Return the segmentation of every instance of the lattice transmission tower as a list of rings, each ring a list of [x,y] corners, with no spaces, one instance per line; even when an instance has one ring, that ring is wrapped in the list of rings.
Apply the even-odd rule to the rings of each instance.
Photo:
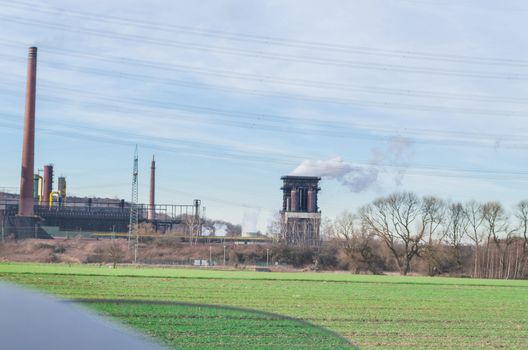
[[[137,253],[139,237],[138,236],[138,197],[138,149],[137,144],[135,148],[134,159],[133,171],[132,184],[131,196],[130,211],[130,217],[128,237],[128,246],[130,251],[131,240],[135,235],[134,256],[134,262],[137,263]]]

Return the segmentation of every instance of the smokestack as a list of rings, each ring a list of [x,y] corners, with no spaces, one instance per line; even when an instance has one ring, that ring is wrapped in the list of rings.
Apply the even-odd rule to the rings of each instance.
[[[24,129],[24,136],[22,154],[21,179],[20,189],[19,212],[19,216],[34,216],[33,182],[34,172],[34,154],[35,132],[35,109],[36,87],[36,75],[37,51],[36,47],[29,47],[28,67],[25,106]]]
[[[150,185],[150,193],[149,204],[148,219],[151,220],[155,220],[155,161],[154,154],[152,160],[151,164]]]
[[[50,199],[50,195],[53,190],[53,165],[49,164],[44,166],[43,181],[43,195],[42,204],[46,206],[49,205]]]
[[[40,177],[38,174],[34,174],[34,179],[33,186],[34,184],[33,191],[33,198],[37,200],[39,199],[40,195],[39,189],[40,181]]]
[[[60,197],[64,200],[66,198],[67,192],[66,178],[64,176],[60,176],[59,178],[58,176],[58,192],[60,193]]]

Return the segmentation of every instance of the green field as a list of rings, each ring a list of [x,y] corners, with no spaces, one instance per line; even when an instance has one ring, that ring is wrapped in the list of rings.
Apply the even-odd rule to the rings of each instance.
[[[246,340],[253,331],[266,349],[275,346],[306,348],[311,344],[315,348],[338,348],[341,340],[317,328],[290,320],[238,310],[214,309],[175,304],[145,304],[144,301],[166,301],[235,306],[295,317],[332,330],[357,343],[362,348],[450,349],[477,348],[528,349],[528,281],[514,281],[392,276],[362,276],[328,273],[268,273],[179,269],[126,268],[110,269],[106,267],[20,264],[0,264],[0,278],[29,286],[71,299],[114,299],[136,300],[136,303],[119,303],[103,301],[87,305],[146,332],[168,343],[190,348],[218,348],[230,339]],[[223,331],[234,332],[234,337],[218,338]],[[318,340],[334,343],[319,347]],[[302,343],[294,339],[315,339]],[[218,329],[219,324],[224,324],[226,330]],[[273,318],[273,322],[267,322],[266,317]]]
[[[127,324],[180,349],[288,349],[292,348],[305,349],[350,349],[350,344],[346,340],[326,330],[298,320],[280,317],[274,314],[265,313],[219,307],[160,303],[111,301],[97,302],[90,300],[88,306],[104,314],[116,317]]]

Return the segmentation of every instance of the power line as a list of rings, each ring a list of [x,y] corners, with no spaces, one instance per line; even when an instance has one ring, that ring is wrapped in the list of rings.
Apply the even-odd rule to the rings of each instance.
[[[353,69],[361,69],[381,71],[385,72],[389,71],[405,73],[473,78],[507,80],[528,80],[528,75],[515,73],[511,74],[506,74],[494,72],[480,71],[464,71],[438,68],[418,67],[412,67],[394,64],[388,64],[358,61],[325,58],[325,59],[309,56],[281,54],[273,54],[261,52],[257,53],[253,51],[236,48],[220,47],[216,47],[194,43],[183,42],[171,39],[162,39],[150,38],[143,35],[137,35],[116,33],[112,33],[95,29],[75,28],[57,23],[47,22],[35,19],[29,20],[21,17],[11,16],[0,16],[3,21],[27,25],[38,25],[53,29],[84,33],[115,40],[127,41],[136,43],[141,42],[165,47],[169,46],[171,47],[202,52],[212,52],[222,54],[261,59],[274,60],[297,63],[304,63],[316,65],[339,67]]]
[[[294,100],[298,100],[336,104],[358,107],[368,107],[385,109],[406,110],[425,112],[444,113],[470,115],[476,117],[488,116],[511,117],[519,117],[523,118],[528,116],[527,112],[523,111],[507,110],[497,110],[457,107],[447,107],[435,105],[415,104],[366,100],[348,99],[343,99],[335,98],[333,99],[299,95],[289,95],[285,94],[281,95],[270,92],[251,89],[235,88],[230,88],[223,86],[204,84],[185,83],[181,86],[195,88],[242,93],[259,96],[272,97]],[[48,84],[48,88],[62,90],[83,95],[97,96],[103,99],[109,99],[110,97],[69,87],[60,87],[54,84]],[[146,104],[166,105],[166,102],[135,98],[128,101],[142,102]],[[207,109],[207,107],[172,103],[171,106],[182,108],[194,108]],[[141,75],[132,75],[132,78],[138,79]],[[230,110],[229,113],[237,113]],[[214,113],[219,111],[213,109]],[[46,86],[46,84],[42,83],[40,84]],[[264,116],[259,113],[258,116]],[[166,82],[170,83],[171,79]]]
[[[88,67],[74,67],[68,64],[48,62],[44,62],[40,65],[63,71],[78,72],[94,75],[138,81],[151,81],[165,85],[178,86],[186,88],[212,90],[256,96],[270,97],[291,100],[296,100],[312,102],[318,102],[342,105],[362,105],[376,103],[376,108],[384,104],[387,108],[391,107],[388,103],[384,102],[368,101],[349,99],[321,97],[311,95],[287,94],[251,88],[249,89],[217,84],[194,82],[180,79],[162,78],[154,77],[149,75],[118,71],[111,71]],[[459,96],[451,95],[443,96],[440,94],[428,96],[425,92],[416,96],[410,93],[391,91],[385,91],[382,87],[379,92],[372,88],[359,88],[350,88],[346,90],[374,94],[378,93],[398,96],[411,97],[431,98],[435,97],[450,100],[460,101],[497,102],[501,102],[517,104],[528,104],[528,99],[503,98],[490,96]],[[478,114],[492,114],[511,115],[512,111],[491,111],[487,109],[476,110],[478,109],[457,110],[456,108],[439,106],[422,106],[413,104],[393,103],[392,108],[405,109],[418,109],[420,112],[427,108],[436,112],[451,112],[449,113],[468,112]],[[13,58],[9,56],[0,54],[0,56],[9,59]]]
[[[412,141],[417,143],[445,145],[445,140],[434,140],[435,137],[459,137],[450,141],[449,145],[459,144],[472,146],[476,146],[478,142],[493,145],[489,140],[508,140],[500,147],[509,148],[522,148],[527,146],[523,142],[527,136],[521,135],[506,135],[473,133],[452,131],[444,132],[429,129],[395,129],[378,127],[371,125],[348,123],[335,121],[331,122],[307,118],[303,120],[302,127],[296,127],[283,122],[288,121],[295,121],[294,117],[242,111],[228,110],[201,106],[187,105],[140,99],[118,97],[114,98],[92,93],[80,93],[71,88],[65,89],[54,86],[51,88],[69,92],[69,96],[74,95],[87,96],[91,97],[96,96],[98,100],[102,100],[110,103],[94,102],[92,97],[85,105],[101,107],[108,111],[117,111],[123,113],[141,113],[136,109],[129,108],[129,104],[135,104],[142,108],[146,106],[153,106],[169,112],[167,116],[160,114],[158,110],[151,111],[151,115],[156,118],[201,123],[205,125],[210,125],[212,120],[222,126],[230,126],[261,131],[282,132],[289,134],[294,133],[310,135],[362,139],[388,139],[390,134],[402,135],[412,135],[420,139]],[[45,94],[39,94],[39,99],[66,104],[75,103],[66,98],[54,96],[50,97]],[[359,131],[369,131],[374,134],[365,134],[354,132],[353,127]],[[182,115],[180,111],[199,113],[188,116]],[[517,143],[512,143],[515,137],[519,137]],[[10,90],[3,90],[9,94],[15,94]],[[176,115],[175,110],[180,110]],[[146,111],[142,111],[143,116]]]
[[[484,142],[490,144],[489,139],[508,140],[500,147],[509,148],[522,148],[527,146],[521,142],[525,141],[526,135],[518,135],[520,143],[510,144],[515,135],[484,134],[452,131],[448,132],[441,132],[429,129],[397,129],[385,128],[362,124],[346,123],[335,121],[329,124],[327,120],[304,118],[301,128],[285,125],[284,120],[295,121],[294,117],[288,116],[222,109],[210,107],[172,103],[135,98],[112,97],[91,92],[90,93],[71,88],[61,88],[55,84],[51,85],[40,82],[48,89],[54,89],[68,92],[68,96],[90,97],[90,101],[86,105],[98,106],[106,109],[125,113],[129,110],[134,113],[138,113],[137,109],[130,109],[128,105],[133,104],[143,108],[147,106],[164,109],[172,114],[166,117],[172,121],[176,116],[179,121],[187,120],[195,123],[200,121],[196,118],[201,118],[204,124],[211,124],[211,118],[204,119],[206,114],[213,117],[216,122],[223,126],[233,126],[245,129],[255,129],[261,131],[268,131],[290,133],[294,132],[309,135],[350,138],[349,137],[368,139],[387,139],[388,136],[358,134],[352,132],[351,128],[378,133],[391,133],[411,135],[422,137],[455,136],[461,138],[458,143],[469,145],[471,140]],[[39,99],[65,104],[72,103],[69,99],[55,96],[49,96],[45,94],[39,94]],[[179,113],[175,115],[175,110],[202,113],[201,117],[195,115],[187,117]],[[427,143],[444,145],[443,140],[431,140],[414,140],[419,143]],[[165,118],[157,111],[152,111],[152,115],[158,118]],[[92,97],[97,97],[98,101],[106,101],[110,103],[93,102]],[[11,94],[15,93],[11,89],[4,92]],[[265,124],[264,121],[278,124]],[[452,141],[449,145],[455,144]]]
[[[402,169],[416,175],[420,175],[436,177],[473,178],[507,181],[528,181],[528,179],[521,178],[521,176],[528,176],[528,172],[524,171],[508,171],[501,170],[467,169],[446,168],[429,166],[412,166],[407,164],[397,165],[383,164],[378,166],[367,163],[353,163],[358,166],[398,169]],[[152,144],[151,136],[120,132],[121,140],[118,140],[114,132],[109,132],[103,129],[91,128],[84,126],[80,129],[78,125],[71,124],[73,129],[67,130],[56,130],[52,128],[40,127],[36,128],[58,136],[78,139],[80,137],[92,142],[101,142],[113,144],[131,145],[135,142],[146,147],[171,152],[176,152],[181,155],[181,150],[177,150],[169,145]],[[290,155],[280,158],[274,157],[256,157],[252,155],[248,158],[243,157],[239,154],[221,151],[217,149],[213,150],[209,148],[200,150],[193,147],[188,149],[194,151],[185,153],[191,156],[195,155],[208,157],[212,156],[217,160],[226,160],[238,162],[262,162],[274,164],[280,163],[292,166],[299,164],[300,161],[307,159],[307,157]],[[86,130],[96,130],[101,131],[102,135],[108,135],[96,137],[92,134],[86,134]],[[171,138],[171,142],[176,144],[183,141]],[[123,142],[123,135],[129,138],[129,142]],[[9,129],[20,129],[20,127],[14,127],[8,126]],[[145,141],[137,142],[144,138]]]
[[[393,102],[385,102],[351,99],[326,99],[314,97],[298,95],[280,95],[269,92],[237,88],[231,89],[218,86],[183,84],[183,87],[214,90],[213,91],[233,92],[265,97],[271,97],[289,100],[294,100],[334,104],[360,108],[368,107],[395,110],[407,110],[423,112],[444,113],[459,115],[466,115],[480,118],[484,116],[513,117],[524,118],[528,117],[528,113],[524,111],[512,111],[483,109],[456,107],[447,107],[431,105],[421,105]],[[120,96],[113,98],[113,101],[123,100],[146,105],[154,105],[158,106],[169,105],[175,108],[207,110],[217,113],[222,110],[202,106],[174,103],[168,104],[162,101],[158,101],[136,98],[124,98]],[[41,85],[50,89],[66,91],[71,94],[75,93],[80,96],[95,96],[102,99],[112,99],[112,97],[69,87],[60,87],[53,83],[47,84],[40,82]],[[253,114],[262,117],[276,117],[275,119],[289,119],[283,116],[277,118],[275,115],[259,114]],[[239,112],[231,110],[223,113],[239,114]],[[308,120],[321,122],[321,120],[304,118],[304,121]]]
[[[219,160],[223,159],[233,161],[256,162],[266,162],[272,164],[283,164],[294,165],[307,158],[290,154],[281,156],[275,155],[268,151],[264,154],[260,154],[250,153],[246,150],[233,150],[227,149],[221,145],[208,143],[200,142],[195,139],[190,140],[173,136],[169,137],[156,136],[127,132],[122,129],[118,131],[105,129],[79,124],[59,122],[55,122],[54,127],[38,126],[37,129],[42,133],[57,135],[77,140],[81,138],[89,141],[128,146],[137,144],[143,147],[147,147],[151,149],[172,152],[179,154],[183,153],[190,156],[200,156]],[[13,123],[6,123],[1,119],[0,124],[8,124],[3,125],[4,129],[15,130],[20,131],[20,125]]]
[[[405,165],[400,166],[390,165],[382,165],[373,167],[383,168],[400,169],[406,171],[406,175],[420,175],[434,177],[473,178],[503,181],[519,181],[523,182],[528,181],[528,172],[511,172],[491,170],[473,169],[453,169],[438,167],[420,167]],[[225,154],[221,157],[213,156],[217,160],[227,160],[241,163],[254,162],[258,160],[251,158],[241,158],[237,156],[229,154]],[[93,142],[101,142],[113,144],[122,144],[131,145],[136,140],[131,140],[126,143],[115,141],[115,137],[109,137],[106,139],[97,139],[90,135],[84,139]],[[157,146],[149,143],[144,143],[145,147],[170,152],[175,152],[181,156],[181,151],[177,151],[170,147],[166,146]],[[74,136],[68,130],[68,133],[62,132],[51,132],[49,133],[57,136],[71,138],[73,137],[77,139],[83,133],[78,133]],[[190,156],[201,156],[208,157],[212,155],[205,151],[203,151],[186,154]],[[258,164],[263,162],[273,164],[277,163],[277,159],[259,159]],[[280,163],[292,166],[299,164],[299,160],[295,161],[281,161]],[[369,167],[373,165],[366,163],[353,163],[356,165]],[[526,175],[527,178],[520,177]],[[49,132],[51,129],[45,129]],[[305,157],[300,159],[307,159]]]
[[[89,12],[75,11],[68,9],[48,6],[44,7],[40,4],[20,1],[0,1],[7,7],[33,11],[38,8],[40,13],[60,15],[68,14],[69,17],[84,18],[98,23],[123,24],[173,33],[184,33],[188,35],[211,37],[261,44],[312,49],[360,54],[377,55],[392,57],[400,57],[412,59],[422,59],[442,61],[492,65],[525,67],[528,66],[528,61],[503,58],[496,58],[477,56],[417,52],[412,50],[391,50],[368,47],[301,40],[237,33],[206,29],[198,29],[186,26],[172,24],[168,25],[144,20],[140,20]]]
[[[250,74],[238,74],[234,72],[215,70],[172,64],[137,59],[112,56],[110,57],[55,48],[46,46],[45,50],[57,55],[93,59],[106,62],[147,67],[160,70],[187,73],[191,72],[199,74],[263,83],[267,82],[281,85],[306,87],[320,89],[333,89],[341,91],[350,91],[370,93],[378,93],[397,96],[410,97],[438,98],[462,101],[493,102],[501,102],[517,104],[528,104],[528,99],[503,96],[480,95],[470,94],[462,95],[445,92],[423,91],[408,89],[398,89],[382,87],[368,87],[345,83],[340,83],[299,79],[274,78]],[[122,77],[134,80],[143,79],[148,79],[161,82],[180,84],[188,86],[198,84],[165,78],[153,78],[149,76],[133,73],[119,71],[109,72],[95,68],[89,68],[81,66],[73,66],[60,62],[52,62],[48,60],[41,64],[58,69],[64,69],[102,75]],[[0,56],[10,60],[21,62],[22,58],[4,54]],[[21,48],[23,46],[15,45]]]

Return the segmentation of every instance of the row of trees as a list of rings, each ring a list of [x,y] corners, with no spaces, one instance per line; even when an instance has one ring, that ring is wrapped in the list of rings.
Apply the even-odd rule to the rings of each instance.
[[[362,269],[378,272],[389,261],[396,265],[401,274],[405,275],[410,272],[413,264],[419,264],[431,275],[444,272],[470,275],[474,277],[507,279],[524,278],[528,277],[528,201],[521,201],[509,212],[497,201],[482,203],[474,201],[463,203],[446,201],[434,196],[418,197],[415,193],[403,192],[380,198],[361,208],[355,213],[345,212],[332,221],[323,224],[322,231],[326,236],[339,242],[348,258],[353,269],[358,272]]]

